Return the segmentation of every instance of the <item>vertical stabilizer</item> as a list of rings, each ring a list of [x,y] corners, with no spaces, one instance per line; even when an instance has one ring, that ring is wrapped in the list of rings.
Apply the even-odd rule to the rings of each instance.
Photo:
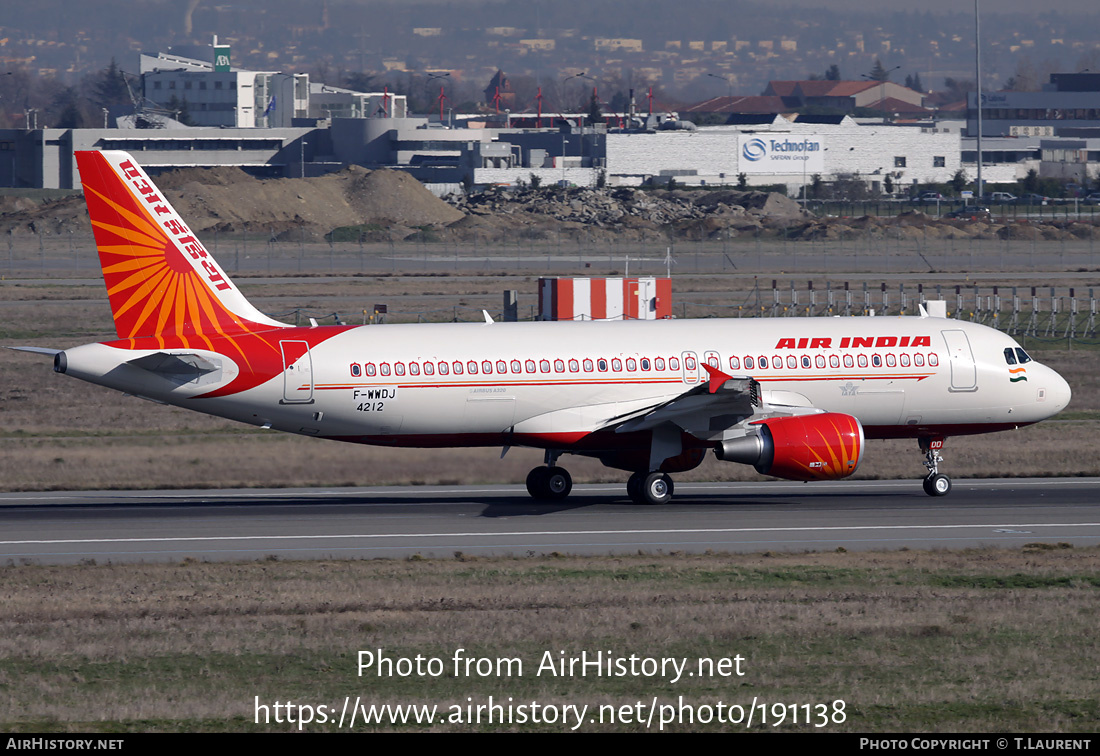
[[[127,339],[147,337],[209,337],[235,335],[286,327],[256,310],[241,293],[133,158],[122,151],[77,151],[76,157],[118,336]]]

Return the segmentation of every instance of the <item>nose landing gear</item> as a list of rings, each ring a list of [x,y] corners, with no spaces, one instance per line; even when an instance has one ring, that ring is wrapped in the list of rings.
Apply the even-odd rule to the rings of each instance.
[[[952,486],[951,480],[948,476],[938,472],[938,464],[944,460],[938,451],[943,448],[944,438],[923,438],[919,439],[920,448],[925,454],[924,466],[928,469],[928,473],[923,482],[923,487],[926,494],[936,497],[943,496],[949,493]]]

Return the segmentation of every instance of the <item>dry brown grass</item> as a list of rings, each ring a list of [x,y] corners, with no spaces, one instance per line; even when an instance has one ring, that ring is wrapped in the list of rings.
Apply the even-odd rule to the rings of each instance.
[[[1100,649],[1094,642],[1100,549],[1027,549],[1016,551],[851,553],[758,555],[258,563],[0,568],[0,691],[0,729],[131,729],[204,730],[251,729],[253,699],[322,703],[358,695],[373,703],[411,702],[448,704],[490,695],[573,703],[631,703],[639,698],[701,702],[847,701],[846,731],[1093,731]],[[676,684],[632,679],[550,679],[531,675],[543,651],[560,649],[664,657],[746,657],[744,679],[685,679]],[[356,676],[356,651],[380,649],[393,657],[420,654],[447,659],[459,647],[474,656],[520,657],[527,671],[522,679],[395,680]]]
[[[52,373],[48,358],[0,349],[0,488],[10,490],[156,487],[354,485],[519,482],[542,459],[539,451],[514,449],[501,461],[498,449],[408,450],[356,447],[260,431],[231,422],[145,402]],[[1092,447],[1100,419],[1100,355],[1097,349],[1053,350],[1030,344],[1037,357],[1061,372],[1075,389],[1068,420],[1056,420],[1016,432],[950,439],[945,451],[947,471],[954,476],[1100,475],[1100,457],[1071,452]],[[438,276],[370,276],[334,283],[245,285],[250,296],[268,312],[283,312],[298,307],[348,316],[376,301],[387,301],[406,310],[429,309],[460,301],[471,307],[497,308],[501,288],[533,289],[534,280],[528,271],[508,275]],[[61,348],[115,336],[102,286],[27,286],[0,284],[0,343],[34,344]],[[922,473],[921,457],[912,441],[870,442],[859,476],[916,478]],[[685,275],[677,277],[677,286],[694,299],[743,298],[752,280]],[[677,477],[682,480],[758,480],[751,468],[708,459],[699,469]],[[626,475],[584,458],[566,457],[566,463],[577,482],[623,482]]]

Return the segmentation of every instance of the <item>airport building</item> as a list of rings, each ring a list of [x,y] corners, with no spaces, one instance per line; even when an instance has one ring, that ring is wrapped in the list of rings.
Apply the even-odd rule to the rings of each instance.
[[[1002,137],[1029,136],[1064,137],[1085,136],[1080,130],[1092,130],[1094,136],[1100,136],[1100,72],[1052,73],[1049,81],[1040,92],[983,92],[982,97],[982,136]],[[977,135],[977,94],[972,92],[968,99],[967,134]]]
[[[726,125],[697,127],[672,113],[641,115],[634,112],[606,114],[605,123],[587,124],[585,114],[484,114],[440,122],[434,117],[410,117],[404,96],[385,91],[368,93],[311,82],[307,74],[241,70],[230,66],[229,48],[214,45],[210,61],[172,53],[142,54],[140,64],[145,99],[134,115],[116,114],[114,129],[12,129],[0,131],[0,187],[78,188],[74,151],[89,149],[119,149],[132,152],[151,174],[182,167],[237,166],[259,177],[320,175],[352,164],[405,170],[442,195],[472,185],[516,185],[537,180],[543,184],[630,186],[674,181],[682,185],[784,185],[793,196],[818,177],[826,183],[842,179],[861,181],[873,192],[948,181],[962,168],[972,180],[976,176],[976,140],[963,134],[963,122],[898,124],[841,116],[784,116],[777,113],[739,114]],[[1100,158],[1100,129],[1087,129],[1093,110],[1081,106],[1075,135],[1019,134],[983,139],[983,178],[988,182],[1012,182],[1034,167],[1043,176],[1080,180],[1095,177]],[[1052,75],[1053,92],[997,94],[1022,97],[1087,98],[1100,109],[1100,74]],[[188,127],[172,119],[183,109],[195,125]],[[1029,122],[1019,128],[1038,128]]]

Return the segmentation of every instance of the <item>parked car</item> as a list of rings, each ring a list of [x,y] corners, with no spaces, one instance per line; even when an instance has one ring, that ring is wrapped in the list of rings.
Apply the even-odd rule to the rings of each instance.
[[[936,203],[948,201],[948,198],[938,192],[932,191],[925,191],[920,194],[916,201],[924,203]]]
[[[963,207],[946,214],[942,217],[948,219],[971,220],[976,221],[990,221],[992,218],[992,213],[988,207],[972,205]]]
[[[1051,197],[1035,193],[1028,193],[1020,197],[1017,204],[1034,205],[1046,205],[1052,202]]]
[[[1100,192],[1092,192],[1083,198],[1083,203],[1091,205],[1096,205],[1100,204]]]
[[[1007,192],[994,192],[983,196],[982,201],[992,204],[1009,204],[1017,202],[1017,196]]]

